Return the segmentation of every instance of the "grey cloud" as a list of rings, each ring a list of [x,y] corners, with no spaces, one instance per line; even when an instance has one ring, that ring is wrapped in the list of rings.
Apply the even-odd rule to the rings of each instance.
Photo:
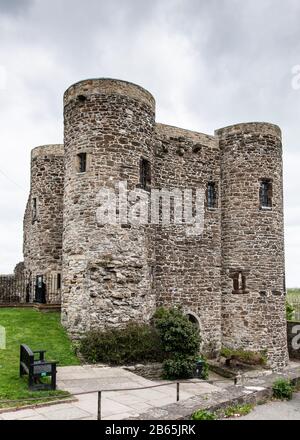
[[[18,14],[22,12],[27,11],[33,4],[33,0],[0,0],[0,15],[3,14]]]
[[[24,192],[14,192],[12,182],[0,180],[0,196],[6,200],[0,205],[0,248],[7,257],[1,258],[0,271],[7,271],[21,255],[21,213],[25,207],[28,187],[30,149],[39,144],[62,142],[63,133],[62,97],[64,90],[74,82],[87,77],[107,76],[129,80],[141,84],[155,95],[157,103],[157,119],[164,122],[210,133],[216,128],[242,121],[263,120],[277,123],[283,128],[285,156],[287,280],[290,285],[300,284],[295,264],[300,252],[293,244],[300,208],[300,184],[298,180],[299,157],[298,150],[300,107],[300,92],[291,88],[291,68],[300,62],[300,0],[262,0],[258,2],[251,0],[155,0],[151,2],[138,0],[87,0],[36,0],[0,1],[0,21],[9,22],[9,26],[0,26],[1,65],[8,71],[7,90],[0,91],[0,147],[3,155],[0,167],[22,186],[24,181]]]

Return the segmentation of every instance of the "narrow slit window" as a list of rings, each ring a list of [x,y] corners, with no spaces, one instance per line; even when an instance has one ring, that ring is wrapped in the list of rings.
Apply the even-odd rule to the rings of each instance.
[[[79,153],[77,156],[77,168],[79,173],[85,173],[87,170],[87,153]]]
[[[246,285],[246,276],[242,271],[235,273],[232,278],[233,278],[233,293],[246,293],[247,288]]]
[[[33,198],[32,201],[32,220],[33,222],[37,220],[37,198]]]
[[[260,184],[260,204],[261,208],[272,208],[272,183],[270,179],[263,179]]]
[[[207,188],[207,204],[208,208],[216,208],[217,206],[217,201],[216,186],[215,182],[209,182]]]
[[[142,158],[140,162],[140,184],[141,188],[145,189],[145,190],[149,188],[151,184],[151,165],[149,161],[143,158]]]
[[[61,275],[59,272],[57,275],[57,290],[61,289]]]

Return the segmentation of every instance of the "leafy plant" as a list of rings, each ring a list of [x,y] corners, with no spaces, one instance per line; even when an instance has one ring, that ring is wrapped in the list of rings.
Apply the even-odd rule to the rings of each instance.
[[[253,409],[253,405],[247,404],[243,405],[239,405],[233,406],[226,408],[225,412],[225,416],[228,417],[238,417],[246,415],[250,413]]]
[[[154,323],[156,328],[157,328],[161,338],[163,348],[166,353],[175,354],[177,353],[191,355],[198,355],[200,343],[200,335],[198,330],[193,323],[190,322],[187,316],[183,314],[182,310],[178,308],[159,308],[154,315]]]
[[[193,356],[188,356],[186,355],[184,356],[176,354],[171,358],[164,361],[163,367],[164,371],[164,378],[172,380],[177,379],[186,379],[191,378],[194,376],[197,357]]]
[[[198,410],[192,415],[191,419],[194,420],[216,420],[217,418],[216,414],[215,413],[204,410]]]
[[[279,379],[274,382],[273,387],[273,396],[278,399],[283,400],[291,400],[293,396],[294,389],[293,385],[291,381],[286,379]]]
[[[154,324],[158,331],[161,339],[162,347],[168,358],[164,362],[163,366],[164,372],[164,377],[168,379],[181,379],[193,377],[195,373],[196,363],[198,359],[200,343],[200,337],[198,329],[189,320],[183,313],[181,309],[175,308],[159,308],[154,316]],[[204,372],[207,376],[207,364],[204,364]]]
[[[80,352],[87,361],[93,363],[101,362],[116,365],[129,364],[138,362],[153,361],[161,362],[164,358],[164,355],[161,344],[159,335],[157,331],[154,327],[149,325],[130,322],[124,329],[109,329],[101,331],[91,331],[81,340],[80,347]]]
[[[286,317],[287,321],[293,321],[294,319],[295,313],[295,309],[291,303],[287,301],[286,302]]]

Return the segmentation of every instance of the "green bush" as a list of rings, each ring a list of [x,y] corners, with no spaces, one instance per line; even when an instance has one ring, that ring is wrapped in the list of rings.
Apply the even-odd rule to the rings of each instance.
[[[159,308],[154,315],[154,323],[159,332],[163,348],[166,353],[175,354],[197,355],[199,351],[200,342],[200,336],[199,331],[195,325],[189,321],[188,317],[184,315],[181,309],[177,308]]]
[[[80,341],[80,352],[87,362],[94,363],[106,363],[114,365],[130,364],[140,362],[154,361],[161,362],[164,358],[164,354],[162,348],[158,331],[154,327],[149,325],[130,322],[124,329],[109,329],[101,331],[91,331]]]
[[[201,377],[203,380],[208,379],[209,373],[209,366],[205,357],[203,355],[201,358],[202,362],[203,360],[203,367]],[[198,359],[197,360],[201,359],[198,356]]]
[[[283,400],[292,400],[294,388],[290,380],[284,379],[279,379],[274,382],[273,387],[273,396],[278,399]]]
[[[191,419],[194,420],[216,420],[217,418],[215,413],[204,410],[198,410],[192,415]]]
[[[286,317],[287,321],[293,321],[294,319],[295,313],[295,309],[292,305],[292,304],[287,301],[286,302]]]
[[[164,377],[168,379],[184,379],[193,377],[195,373],[196,362],[198,359],[200,343],[200,338],[199,331],[195,325],[189,321],[188,317],[184,315],[181,309],[175,308],[165,309],[167,308],[159,308],[154,316],[154,323],[160,335],[162,347],[168,358],[164,362],[163,366],[164,372]],[[207,372],[207,364],[205,364],[205,375]]]
[[[197,358],[196,356],[179,355],[177,354],[171,358],[164,361],[163,367],[164,371],[164,378],[172,380],[179,379],[186,379],[194,377]]]

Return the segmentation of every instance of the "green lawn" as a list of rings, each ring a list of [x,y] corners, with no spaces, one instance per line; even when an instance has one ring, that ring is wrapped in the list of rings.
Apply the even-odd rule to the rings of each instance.
[[[27,376],[23,379],[19,379],[19,356],[20,344],[25,343],[33,350],[47,350],[46,359],[59,361],[59,366],[76,365],[80,363],[78,359],[73,352],[71,343],[65,331],[60,323],[60,314],[52,312],[50,313],[44,313],[31,309],[20,309],[6,308],[0,310],[0,325],[6,329],[6,350],[0,349],[0,407],[8,405],[1,404],[1,400],[14,400],[23,398],[56,396],[60,396],[65,393],[58,391],[48,391],[28,392]]]
[[[293,289],[287,289],[287,294],[288,300],[296,299],[300,299],[300,289],[296,289],[297,288]]]

